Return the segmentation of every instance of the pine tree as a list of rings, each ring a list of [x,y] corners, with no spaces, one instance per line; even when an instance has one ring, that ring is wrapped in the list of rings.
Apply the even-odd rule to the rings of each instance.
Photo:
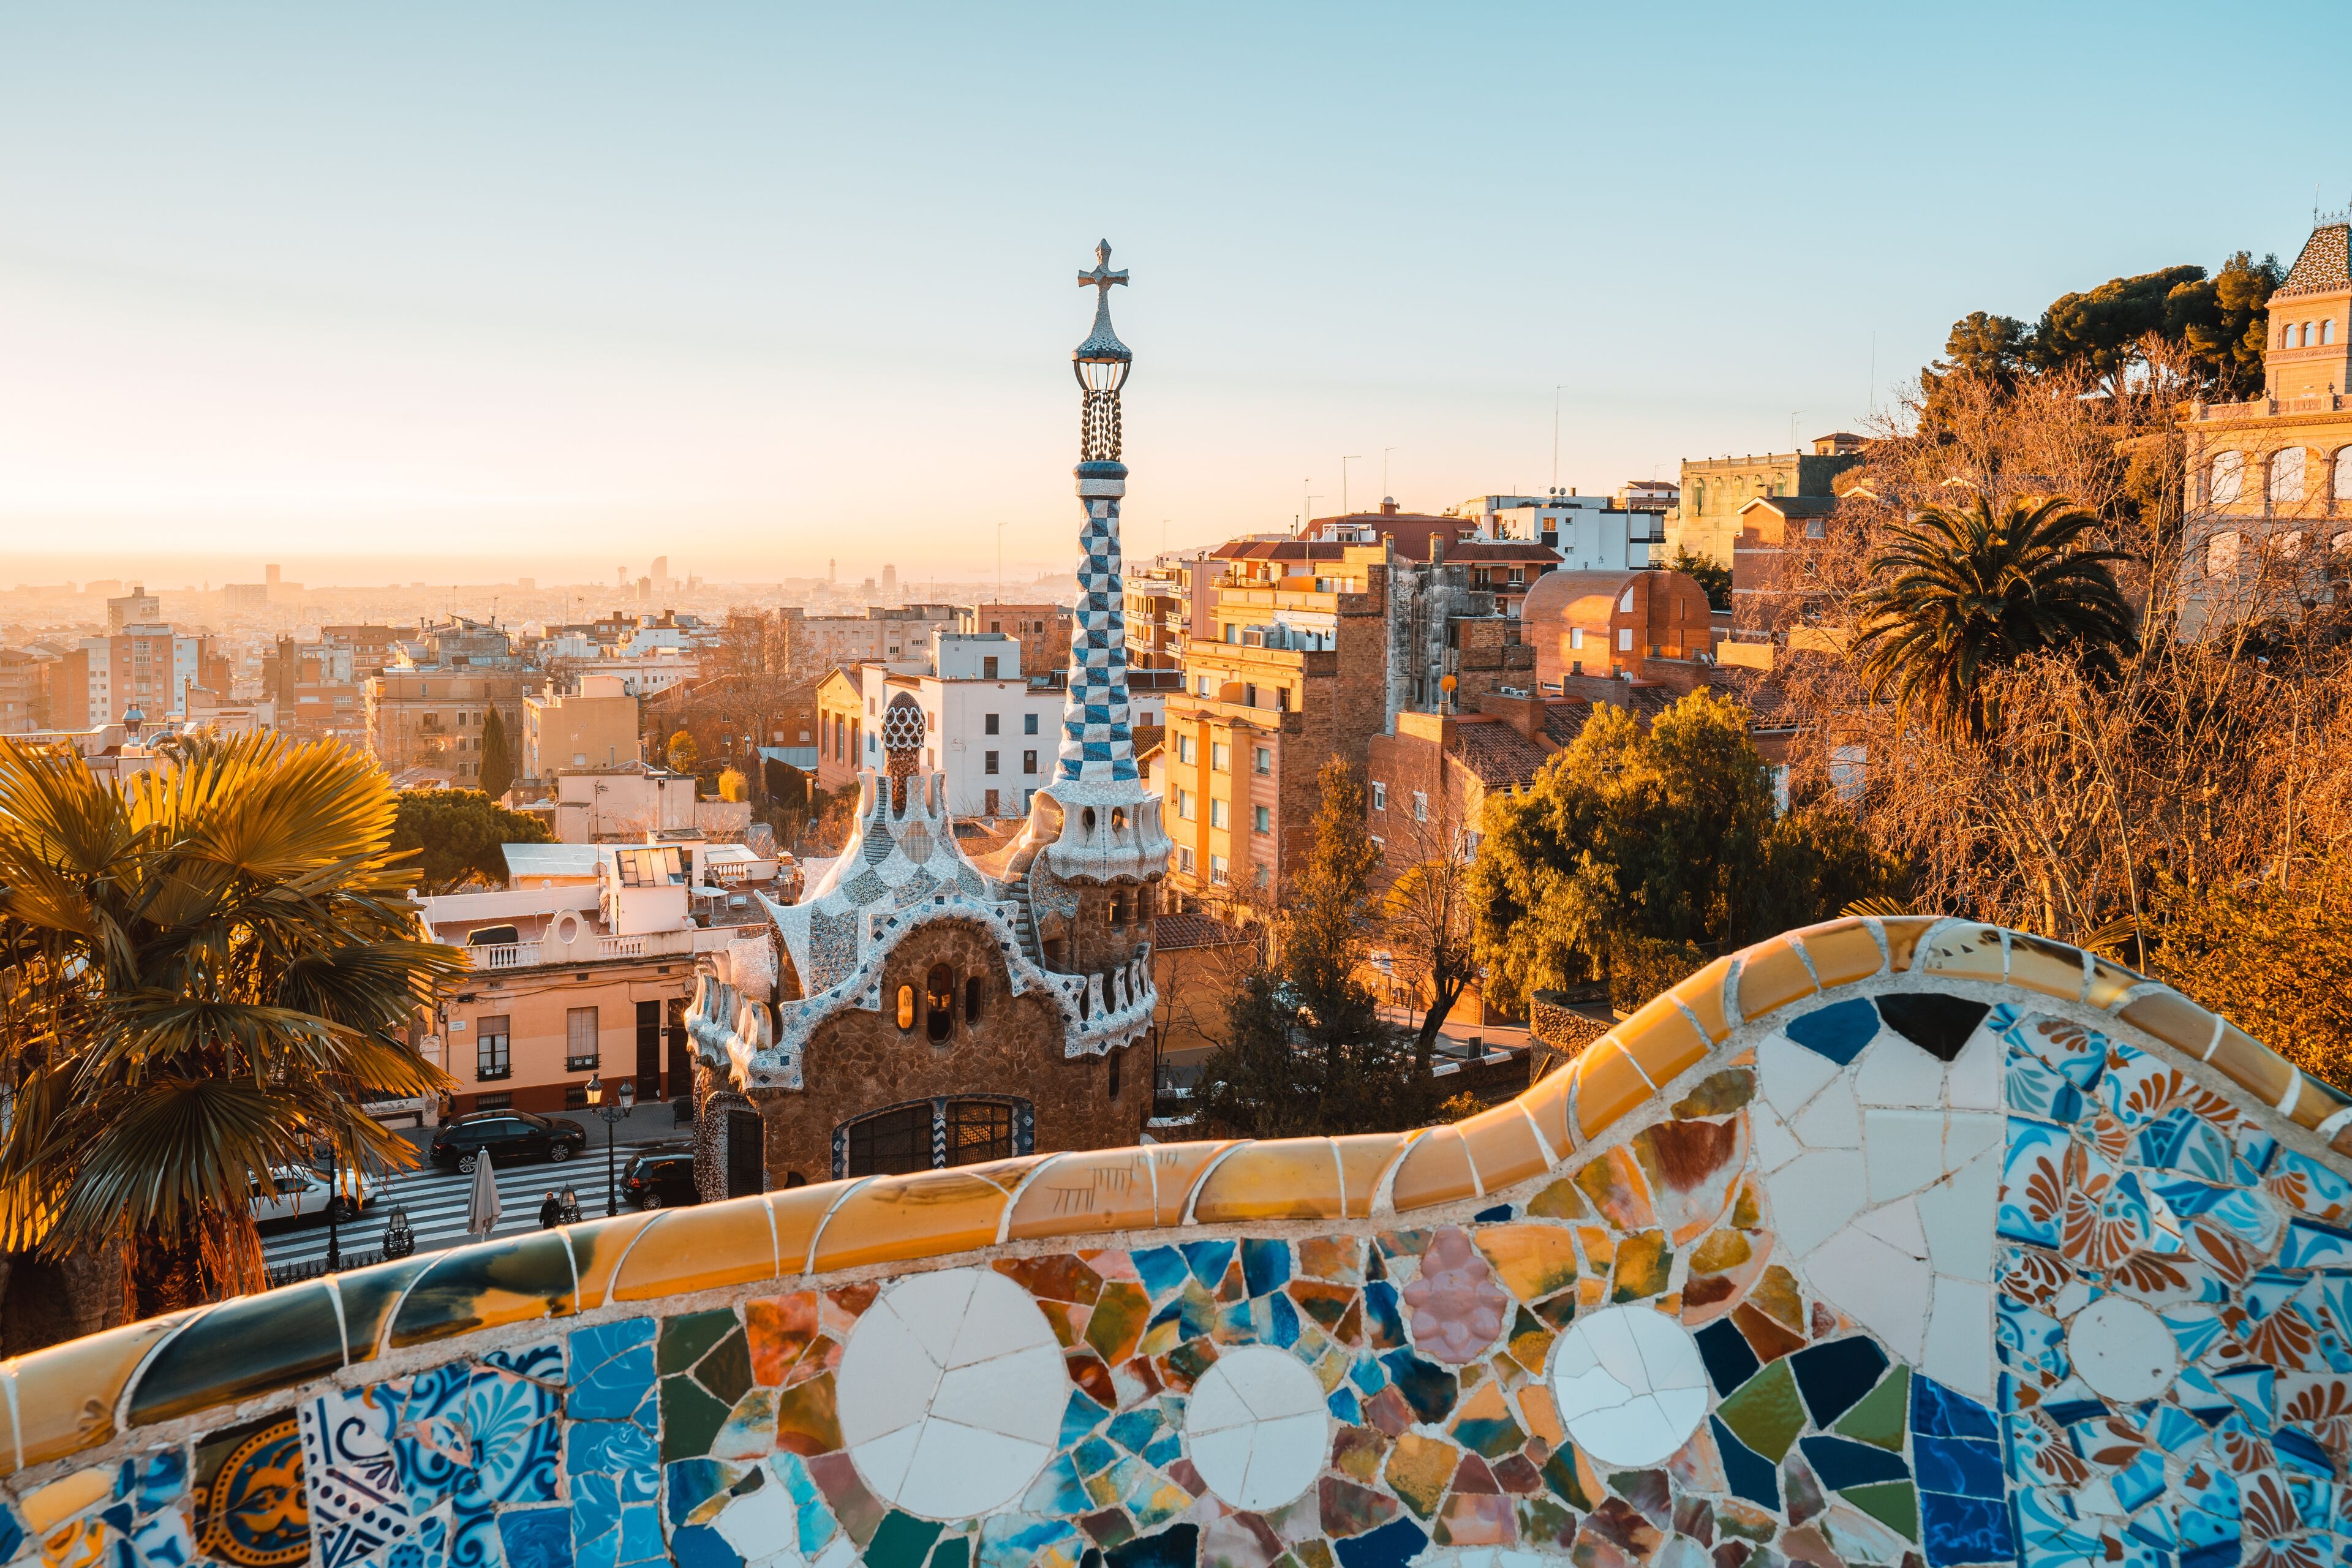
[[[494,801],[502,798],[514,783],[516,769],[501,717],[494,706],[487,711],[481,736],[481,760],[478,772],[481,790]]]

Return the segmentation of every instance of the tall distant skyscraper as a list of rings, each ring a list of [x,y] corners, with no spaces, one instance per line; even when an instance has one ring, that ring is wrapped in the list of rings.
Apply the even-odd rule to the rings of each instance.
[[[897,571],[895,565],[886,563],[883,569],[881,578],[881,595],[887,600],[895,600],[898,594]]]
[[[655,557],[651,564],[650,576],[656,593],[667,593],[669,584],[667,559],[666,555]]]

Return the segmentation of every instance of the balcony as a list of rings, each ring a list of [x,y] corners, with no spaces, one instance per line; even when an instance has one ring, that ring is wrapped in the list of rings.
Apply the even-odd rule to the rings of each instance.
[[[2342,412],[2352,406],[2352,395],[2338,393],[2315,393],[2290,398],[2265,397],[2240,403],[2195,405],[2195,418],[2207,421],[2292,415]]]
[[[583,934],[569,943],[557,940],[551,932],[539,941],[469,947],[466,949],[475,971],[497,972],[543,967],[569,967],[661,957],[685,957],[723,949],[737,934],[734,927],[677,930],[619,937]]]

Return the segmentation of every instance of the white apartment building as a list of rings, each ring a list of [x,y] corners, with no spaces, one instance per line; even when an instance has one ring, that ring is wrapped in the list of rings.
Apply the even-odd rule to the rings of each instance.
[[[1473,498],[1457,509],[1457,514],[1476,521],[1483,538],[1519,540],[1549,546],[1561,556],[1558,569],[1570,572],[1640,570],[1664,563],[1664,510],[1652,504],[1629,508],[1606,496],[1585,497],[1567,492],[1538,497],[1499,495]]]
[[[1060,683],[1033,682],[1019,668],[1020,639],[1009,634],[964,634],[942,628],[934,632],[930,650],[933,673],[902,674],[882,661],[858,667],[867,720],[863,727],[865,766],[881,769],[880,714],[894,694],[912,693],[924,710],[926,728],[923,767],[947,774],[949,813],[968,817],[1010,817],[1026,814],[1031,795],[1052,780],[1066,694]],[[1132,692],[1132,722],[1137,726],[1162,724],[1164,700],[1159,691]]]

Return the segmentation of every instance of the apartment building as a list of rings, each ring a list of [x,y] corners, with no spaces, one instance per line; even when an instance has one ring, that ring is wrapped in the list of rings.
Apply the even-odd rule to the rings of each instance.
[[[1019,640],[1021,668],[1033,678],[1066,667],[1069,659],[1074,613],[1067,605],[986,603],[964,607],[958,614],[957,629],[966,635],[1003,634]]]
[[[263,660],[262,683],[264,690],[276,704],[282,726],[290,733],[303,739],[331,737],[364,743],[366,700],[361,668],[362,654],[350,646],[323,638],[310,643],[281,636]]]
[[[1497,495],[1475,498],[1459,509],[1462,516],[1477,520],[1479,539],[1509,539],[1538,543],[1555,552],[1558,570],[1637,570],[1664,563],[1665,506],[1650,500],[1630,504],[1605,497],[1584,497],[1569,490],[1540,497]]]
[[[810,616],[795,605],[778,611],[787,678],[794,682],[821,678],[826,669],[881,661],[911,675],[928,668],[931,632],[940,627],[955,630],[960,614],[954,605],[921,604],[898,606],[870,606],[860,616]]]
[[[621,675],[599,671],[580,676],[576,691],[562,694],[530,694],[522,698],[520,764],[523,778],[543,781],[566,769],[614,768],[642,762],[639,731],[639,701]]]
[[[1146,570],[1128,574],[1125,581],[1125,640],[1130,671],[1180,670],[1189,638],[1208,634],[1210,600],[1205,585],[1224,574],[1224,563],[1202,550],[1188,554],[1162,554]]]
[[[456,617],[423,626],[414,643],[402,643],[391,662],[364,682],[364,721],[369,748],[377,763],[397,778],[412,772],[459,787],[478,787],[484,731],[489,713],[497,711],[511,749],[524,731],[524,699],[545,689],[545,677],[517,658],[508,634],[486,623]]]
[[[82,721],[91,723],[120,720],[134,706],[148,722],[185,716],[187,688],[198,684],[202,648],[199,637],[178,633],[167,623],[118,620],[118,613],[127,599],[109,600],[110,635],[81,639],[85,689]],[[152,605],[153,595],[127,595],[129,602]]]
[[[1532,686],[1534,659],[1493,590],[1474,586],[1473,572],[1517,558],[1527,571],[1549,563],[1550,552],[1532,543],[1475,566],[1452,558],[1459,519],[1431,519],[1404,531],[1430,558],[1409,559],[1394,534],[1360,542],[1307,538],[1237,541],[1216,551],[1225,574],[1206,584],[1209,635],[1188,639],[1181,690],[1169,699],[1164,742],[1146,759],[1150,784],[1166,798],[1163,821],[1176,847],[1171,884],[1181,894],[1206,899],[1277,899],[1283,877],[1310,843],[1320,766],[1335,755],[1361,766],[1371,736],[1392,731],[1402,712],[1457,709],[1487,691]]]
[[[815,693],[815,729],[817,739],[816,785],[821,790],[831,792],[856,783],[865,765],[866,700],[862,676],[857,669],[830,669],[817,683]]]
[[[1720,664],[1769,670],[1780,646],[1803,646],[1808,635],[1802,625],[1809,604],[1821,598],[1792,584],[1785,562],[1791,551],[1801,551],[1806,541],[1827,540],[1837,522],[1838,497],[1789,496],[1751,500],[1739,510],[1733,560],[1730,626],[1713,649]]]
[[[1712,623],[1705,592],[1694,579],[1679,572],[1646,569],[1628,572],[1564,572],[1549,574],[1529,597],[1520,620],[1523,634],[1533,653],[1536,685],[1545,693],[1566,696],[1583,694],[1606,700],[1610,693],[1591,684],[1618,680],[1664,682],[1685,689],[1700,681],[1712,649]]]
[[[1495,612],[1513,616],[1534,580],[1560,563],[1559,552],[1531,534],[1516,538],[1503,530],[1496,511],[1481,510],[1481,502],[1473,501],[1448,514],[1409,513],[1389,499],[1376,510],[1314,519],[1295,536],[1258,536],[1221,546],[1213,555],[1227,560],[1278,561],[1293,564],[1335,560],[1348,548],[1385,543],[1399,563],[1451,564],[1466,568],[1465,585],[1494,595]]]
[[[641,1101],[688,1093],[692,1078],[683,1021],[698,954],[722,951],[739,933],[732,924],[697,921],[696,908],[727,910],[730,889],[698,879],[695,845],[662,843],[589,846],[586,866],[567,858],[559,874],[512,879],[533,885],[426,899],[418,917],[425,937],[467,949],[474,973],[431,1027],[426,1047],[457,1081],[448,1113],[511,1109],[550,1113],[583,1108],[589,1077],[634,1078]],[[568,846],[509,846],[514,849],[580,854]]]
[[[1684,460],[1680,466],[1680,503],[1666,522],[1665,554],[1671,557],[1678,548],[1726,566],[1732,565],[1740,509],[1758,497],[1832,495],[1835,478],[1860,463],[1867,440],[1851,433],[1836,432],[1814,438],[1811,450]]]
[[[53,723],[52,704],[53,682],[62,660],[22,648],[0,649],[0,734],[17,735],[49,729]]]

